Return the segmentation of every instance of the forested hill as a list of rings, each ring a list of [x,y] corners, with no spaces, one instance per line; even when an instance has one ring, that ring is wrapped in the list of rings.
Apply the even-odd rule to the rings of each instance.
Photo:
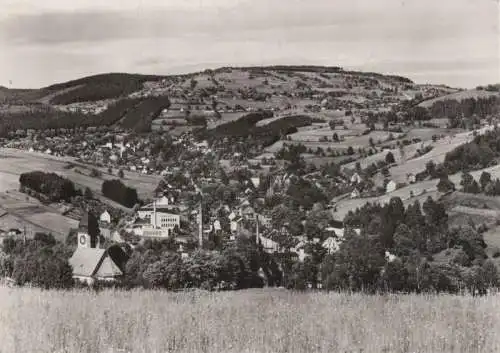
[[[23,129],[70,128],[110,125],[146,132],[151,128],[152,121],[161,117],[160,113],[174,105],[171,110],[184,112],[182,116],[174,114],[174,118],[199,122],[204,120],[203,112],[212,112],[220,121],[224,112],[230,114],[260,110],[268,110],[296,116],[318,112],[322,109],[334,111],[385,111],[404,102],[409,102],[412,107],[421,102],[464,92],[457,89],[436,85],[419,85],[404,77],[365,72],[347,71],[339,67],[305,66],[278,66],[260,67],[228,67],[181,75],[148,75],[121,73],[100,74],[53,85],[39,89],[10,89],[0,86],[0,134]],[[492,94],[491,89],[499,86],[487,86],[487,90]]]

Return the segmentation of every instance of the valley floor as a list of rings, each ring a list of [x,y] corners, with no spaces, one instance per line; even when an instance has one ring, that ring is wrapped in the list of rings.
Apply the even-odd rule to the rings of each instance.
[[[441,295],[403,295],[373,296],[330,293],[298,293],[275,289],[252,290],[222,293],[193,292],[175,293],[156,291],[103,291],[98,294],[88,291],[42,291],[38,289],[0,287],[0,351],[13,353],[44,352],[230,352],[335,352],[350,353],[413,352],[426,353],[479,352],[500,352],[500,296],[477,297]]]

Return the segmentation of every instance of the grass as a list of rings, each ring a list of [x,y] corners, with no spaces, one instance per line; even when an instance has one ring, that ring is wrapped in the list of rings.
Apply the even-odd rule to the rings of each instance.
[[[346,353],[417,352],[421,353],[482,352],[497,352],[500,348],[500,336],[496,334],[500,328],[500,300],[494,296],[480,297],[396,295],[380,296],[316,293],[298,293],[276,290],[254,290],[224,293],[206,293],[202,292],[174,293],[151,291],[139,291],[125,292],[105,291],[98,294],[88,291],[60,292],[0,287],[0,351],[13,353],[44,352],[206,352],[339,352]]]
[[[18,184],[19,176],[23,173],[35,170],[48,170],[53,171],[69,179],[79,186],[88,187],[96,194],[100,194],[103,179],[117,179],[116,172],[114,168],[114,175],[107,174],[107,168],[98,168],[103,174],[102,179],[91,177],[82,173],[78,173],[73,169],[64,169],[68,162],[75,162],[73,157],[57,157],[36,152],[32,153],[22,150],[4,148],[0,150],[0,158],[2,158],[0,165],[0,191],[3,191],[18,188]],[[122,181],[128,186],[136,188],[140,198],[145,198],[149,197],[158,184],[161,177],[153,175],[147,175],[129,171],[125,169],[125,179]],[[81,163],[76,163],[78,169],[89,174],[92,167]],[[3,158],[4,156],[10,158]]]

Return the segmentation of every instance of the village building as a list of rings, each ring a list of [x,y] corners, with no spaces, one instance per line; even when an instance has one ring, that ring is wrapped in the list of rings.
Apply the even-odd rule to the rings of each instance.
[[[357,184],[362,182],[362,177],[356,172],[351,176],[350,180],[352,184]]]
[[[262,246],[264,251],[271,254],[280,251],[280,247],[279,243],[271,239],[264,236],[259,236],[259,242]]]
[[[102,222],[107,223],[111,223],[111,216],[110,214],[106,209],[100,216],[99,220]]]
[[[180,228],[180,215],[175,212],[166,195],[158,200],[153,201],[153,203],[140,208],[137,213],[138,220],[135,223],[133,229],[134,234],[144,237],[157,238],[166,238],[170,236],[175,228]]]
[[[359,198],[361,195],[360,191],[356,188],[351,192],[350,197],[353,198]]]
[[[103,249],[99,247],[99,229],[97,219],[90,212],[86,212],[83,216],[79,224],[77,234],[77,248],[69,260],[69,262],[73,269],[73,278],[81,282],[91,285],[98,281],[112,282],[120,279],[123,274],[123,267],[126,260],[126,254],[118,247]]]
[[[390,180],[386,185],[386,193],[390,193],[396,190],[397,186],[396,182],[392,180]]]

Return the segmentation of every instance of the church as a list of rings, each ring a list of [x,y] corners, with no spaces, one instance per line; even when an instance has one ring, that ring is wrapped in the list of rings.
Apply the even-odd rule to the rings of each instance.
[[[78,281],[91,285],[98,281],[112,282],[120,280],[124,272],[124,267],[128,257],[122,249],[117,245],[112,245],[106,249],[101,248],[99,227],[97,218],[91,213],[86,211],[79,223],[77,234],[77,248],[70,259],[69,262],[73,269],[73,278]]]

